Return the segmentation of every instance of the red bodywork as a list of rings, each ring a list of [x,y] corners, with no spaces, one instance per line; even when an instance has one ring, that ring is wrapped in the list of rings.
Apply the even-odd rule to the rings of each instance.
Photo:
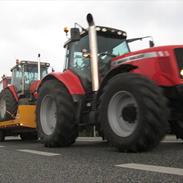
[[[63,83],[68,90],[71,95],[75,94],[78,95],[84,95],[85,93],[85,91],[82,85],[81,86],[81,81],[79,79],[72,71],[68,70],[62,73],[58,72],[53,72],[47,75],[43,80],[39,86],[40,87],[42,83],[43,82],[48,79],[53,77],[57,79],[58,80]]]
[[[176,48],[183,48],[183,45],[175,45],[173,46],[167,46],[155,47],[137,51],[128,53],[113,59],[111,64],[112,66],[112,70],[116,68],[121,65],[129,64],[135,66],[133,70],[129,71],[131,72],[140,74],[145,76],[154,81],[159,86],[165,86],[165,87],[178,85],[183,84],[183,79],[180,78],[179,71],[176,60],[174,52],[175,47]],[[50,78],[55,78],[64,84],[70,93],[72,95],[76,94],[83,95],[85,94],[85,90],[82,85],[80,80],[76,74],[69,70],[66,70],[64,73],[56,72],[51,73],[45,77],[39,86],[40,87],[42,83],[46,80]]]
[[[36,100],[38,96],[37,89],[41,81],[39,80],[37,80],[33,82],[30,86],[30,92],[34,97]],[[11,92],[15,98],[18,103],[18,96],[15,88],[14,85],[9,85],[8,87]]]
[[[38,95],[37,93],[37,89],[40,83],[40,81],[38,80],[34,81],[30,86],[30,92],[35,98],[36,100]],[[14,85],[10,85],[6,87],[4,87],[9,89],[16,100],[18,103],[19,97],[18,96],[15,88]]]
[[[1,89],[5,90],[3,89],[8,88],[12,94],[15,98],[18,103],[18,97],[14,86],[10,84],[11,78],[12,77],[8,77],[4,76],[6,77],[3,76],[2,78],[2,82],[1,80],[3,88]]]
[[[156,82],[157,85],[162,86],[173,86],[181,84],[183,84],[183,80],[181,79],[179,75],[179,71],[176,60],[174,52],[175,47],[176,48],[183,48],[183,45],[176,45],[172,46],[167,46],[155,47],[137,51],[128,53],[121,56],[117,57],[112,60],[112,67],[114,68],[124,64],[130,64],[138,67],[130,72],[132,72],[141,74]]]
[[[3,74],[2,79],[0,82],[2,86],[2,89],[6,88],[8,85],[9,83],[10,85],[11,77],[7,76],[4,76]]]
[[[37,90],[41,81],[39,80],[37,80],[33,82],[30,86],[30,92],[34,97],[36,100],[38,96]]]

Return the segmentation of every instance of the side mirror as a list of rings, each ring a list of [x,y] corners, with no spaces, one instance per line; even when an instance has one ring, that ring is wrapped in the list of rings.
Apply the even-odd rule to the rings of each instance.
[[[71,41],[79,41],[80,39],[80,33],[79,28],[71,28]]]
[[[149,42],[149,46],[152,47],[156,46],[155,45],[153,41],[151,39]]]

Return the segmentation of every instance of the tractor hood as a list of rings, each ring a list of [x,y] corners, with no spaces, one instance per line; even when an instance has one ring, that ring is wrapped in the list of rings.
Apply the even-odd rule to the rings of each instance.
[[[183,45],[171,45],[167,46],[162,46],[149,48],[132,52],[127,53],[120,56],[116,57],[112,59],[112,64],[113,66],[124,63],[129,63],[135,61],[144,59],[148,58],[159,57],[163,57],[172,56],[172,54],[174,54],[173,50],[177,48],[183,48]]]

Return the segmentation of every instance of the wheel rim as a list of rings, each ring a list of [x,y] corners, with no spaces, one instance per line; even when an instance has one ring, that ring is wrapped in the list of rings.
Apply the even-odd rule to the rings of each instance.
[[[50,96],[48,95],[44,97],[41,103],[40,114],[40,120],[43,132],[48,135],[50,135],[54,132],[56,125],[56,120],[57,122],[56,115],[56,104],[55,100]]]
[[[108,107],[108,118],[109,124],[111,128],[115,133],[117,135],[123,137],[127,137],[131,135],[133,133],[137,126],[138,120],[138,106],[136,101],[132,94],[126,91],[119,91],[110,99]]]
[[[6,111],[6,103],[4,99],[2,97],[0,100],[0,117],[3,118],[5,117]]]

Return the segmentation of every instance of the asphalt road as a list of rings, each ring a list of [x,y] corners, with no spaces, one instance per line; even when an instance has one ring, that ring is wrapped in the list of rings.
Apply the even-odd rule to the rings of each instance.
[[[134,183],[170,183],[183,182],[183,142],[178,140],[171,136],[161,143],[157,148],[150,152],[142,153],[119,153],[113,148],[109,147],[107,143],[98,138],[81,138],[72,146],[68,148],[46,148],[38,142],[24,142],[18,139],[11,139],[11,138],[0,144],[0,183],[77,183],[98,183],[102,182],[109,183],[125,182]]]

